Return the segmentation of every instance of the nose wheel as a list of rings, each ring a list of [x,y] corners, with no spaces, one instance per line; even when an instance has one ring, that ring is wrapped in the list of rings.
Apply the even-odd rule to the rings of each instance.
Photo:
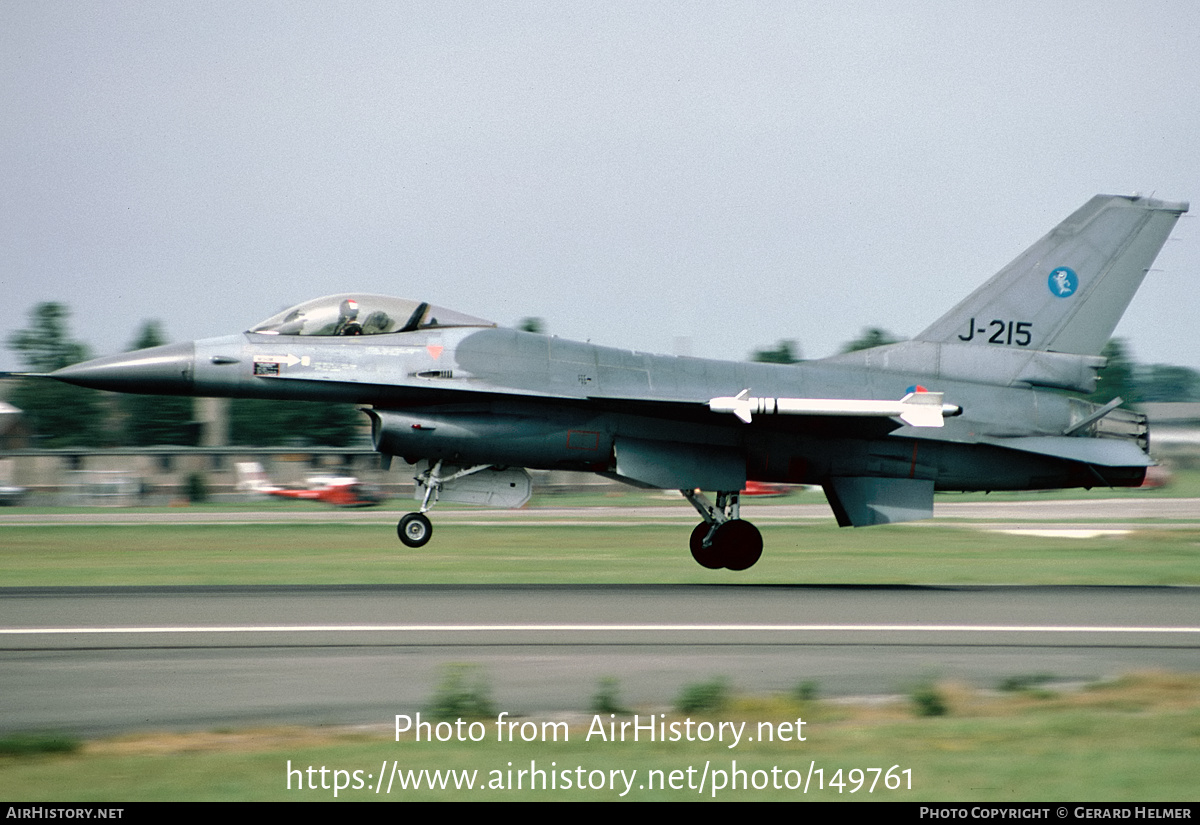
[[[432,533],[432,523],[423,513],[415,512],[407,514],[400,519],[397,529],[399,539],[408,547],[417,548],[424,546],[430,540]]]

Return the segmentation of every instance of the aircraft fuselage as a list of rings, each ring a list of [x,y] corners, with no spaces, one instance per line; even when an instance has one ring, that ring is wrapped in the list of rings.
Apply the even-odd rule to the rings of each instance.
[[[1022,453],[1005,458],[1005,450],[980,439],[1061,435],[1078,417],[1079,402],[1051,390],[933,379],[928,374],[892,372],[815,362],[784,365],[654,355],[503,328],[462,327],[363,337],[300,337],[246,333],[145,350],[135,364],[126,356],[113,356],[126,365],[117,372],[102,359],[62,371],[59,377],[103,389],[194,395],[349,402],[370,407],[379,450],[408,459],[616,473],[614,452],[622,437],[692,444],[742,455],[749,479],[818,485],[831,476],[882,475],[933,481],[937,490],[1020,489],[1094,485],[1098,479],[1059,459]],[[938,429],[904,427],[890,418],[873,423],[818,417],[758,417],[750,424],[707,410],[702,401],[751,389],[755,394],[794,398],[898,399],[912,386],[931,382],[964,412]],[[1141,484],[1137,471],[1105,478],[1112,484]]]

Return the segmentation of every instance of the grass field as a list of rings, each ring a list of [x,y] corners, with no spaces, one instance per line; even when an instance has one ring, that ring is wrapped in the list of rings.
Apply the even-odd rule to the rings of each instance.
[[[281,523],[262,524],[0,525],[0,580],[5,586],[416,583],[459,582],[486,583],[684,583],[707,582],[846,584],[1094,584],[1127,585],[1200,584],[1200,521],[1170,530],[1143,530],[1088,539],[1007,535],[940,520],[859,530],[834,528],[831,521],[793,523],[760,520],[766,548],[762,560],[748,572],[707,571],[694,564],[686,548],[690,507],[678,497],[631,489],[617,492],[537,495],[525,517],[484,525],[435,518],[435,541],[418,551],[402,547],[388,524],[287,523],[290,512],[333,512],[311,503],[272,501],[173,508],[8,508],[5,514],[222,513],[278,513]],[[1157,489],[939,496],[939,502],[1121,498],[1200,497],[1200,472],[1177,472],[1171,485]],[[573,524],[539,518],[542,509],[619,507],[623,513]],[[637,513],[649,506],[676,508],[684,517],[677,523],[637,523]],[[754,500],[755,507],[824,503],[821,492],[799,491],[787,498]],[[395,513],[359,510],[386,523]],[[405,503],[394,500],[388,509],[401,511]]]
[[[969,528],[898,525],[846,531],[829,525],[762,524],[767,551],[755,568],[739,573],[705,570],[694,563],[685,547],[689,525],[630,524],[582,525],[520,523],[482,526],[449,522],[437,525],[435,542],[420,551],[403,548],[388,525],[348,524],[33,526],[0,526],[0,581],[9,586],[440,583],[689,583],[702,582],[842,584],[1092,584],[1125,585],[1200,584],[1200,528],[1147,530],[1087,539],[1010,535]]]

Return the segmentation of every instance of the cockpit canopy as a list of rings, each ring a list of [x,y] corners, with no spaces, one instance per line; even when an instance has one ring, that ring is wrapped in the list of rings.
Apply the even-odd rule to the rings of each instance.
[[[423,302],[380,295],[349,293],[322,297],[302,303],[269,318],[249,330],[253,333],[281,335],[320,336],[366,335],[407,332],[438,327],[482,326],[491,327],[494,323]]]

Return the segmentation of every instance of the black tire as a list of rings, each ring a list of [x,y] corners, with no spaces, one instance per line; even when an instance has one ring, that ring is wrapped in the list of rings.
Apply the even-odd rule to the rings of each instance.
[[[763,543],[760,531],[750,522],[738,519],[728,521],[721,525],[714,537],[713,544],[718,550],[724,567],[733,571],[740,571],[748,569],[754,565],[762,555]]]
[[[417,548],[424,546],[430,540],[432,533],[432,524],[424,514],[418,513],[408,513],[400,519],[397,529],[399,539],[408,547]]]
[[[708,569],[720,569],[724,567],[720,546],[715,540],[710,547],[704,548],[703,541],[709,532],[710,526],[707,522],[701,522],[692,531],[689,542],[691,553],[696,562]]]

